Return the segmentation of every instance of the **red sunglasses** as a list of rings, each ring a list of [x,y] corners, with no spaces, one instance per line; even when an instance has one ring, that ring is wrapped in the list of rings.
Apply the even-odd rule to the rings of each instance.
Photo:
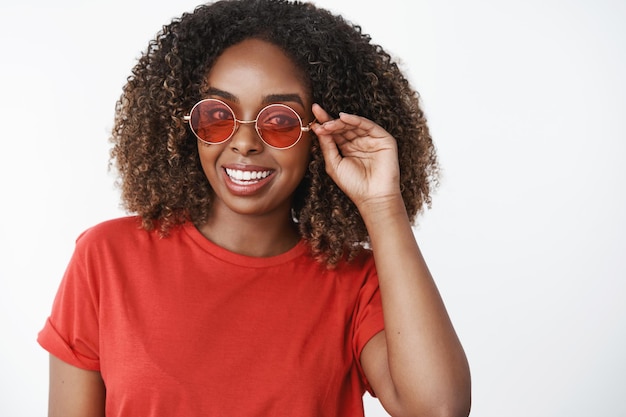
[[[302,125],[302,119],[295,110],[285,104],[271,104],[260,110],[255,120],[246,121],[237,119],[232,109],[223,101],[216,99],[204,99],[195,104],[188,115],[183,118],[188,122],[193,133],[199,140],[207,144],[220,144],[229,140],[238,129],[239,124],[249,124],[254,123],[256,131],[265,144],[276,149],[287,149],[293,147],[300,139],[303,132],[309,132],[314,121],[306,125]]]

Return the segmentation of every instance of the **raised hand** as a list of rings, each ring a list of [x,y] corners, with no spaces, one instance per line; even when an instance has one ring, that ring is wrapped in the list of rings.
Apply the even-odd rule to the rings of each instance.
[[[313,112],[318,122],[313,125],[313,129],[319,140],[320,146],[326,162],[326,170],[329,175],[336,183],[360,209],[364,204],[384,202],[388,199],[398,198],[400,194],[397,146],[395,139],[382,127],[370,120],[360,116],[343,113],[336,119],[332,119],[321,106],[313,104]]]

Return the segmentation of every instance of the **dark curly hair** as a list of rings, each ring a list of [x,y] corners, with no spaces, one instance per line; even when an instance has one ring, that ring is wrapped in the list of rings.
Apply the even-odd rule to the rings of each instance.
[[[214,195],[200,165],[196,139],[182,118],[201,97],[206,76],[216,59],[226,48],[248,38],[262,39],[281,47],[308,78],[312,99],[335,117],[342,111],[357,114],[373,120],[387,130],[398,142],[401,190],[409,217],[413,220],[422,209],[431,204],[431,192],[437,184],[438,172],[436,153],[419,101],[419,97],[388,54],[357,26],[312,4],[282,0],[224,0],[200,6],[163,27],[139,59],[117,103],[112,138],[111,162],[118,170],[124,207],[142,218],[144,229],[158,228],[165,237],[171,228],[188,221],[200,224],[207,220]],[[355,206],[325,172],[325,165],[319,145],[314,139],[309,169],[295,194],[292,212],[302,237],[308,241],[314,256],[332,266],[345,256],[352,259],[369,240],[366,228]]]

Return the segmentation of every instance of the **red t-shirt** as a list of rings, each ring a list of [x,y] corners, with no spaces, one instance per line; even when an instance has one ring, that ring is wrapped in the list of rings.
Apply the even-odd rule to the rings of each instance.
[[[100,371],[106,386],[106,415],[110,417],[217,416],[363,416],[362,396],[368,387],[359,362],[361,350],[371,337],[383,329],[382,308],[373,258],[369,252],[351,262],[330,270],[313,260],[304,241],[284,254],[266,258],[248,257],[230,252],[210,242],[190,223],[175,229],[165,238],[140,228],[138,218],[128,217],[102,223],[81,235],[54,302],[52,313],[38,337],[38,342],[53,355],[70,364],[84,369]]]

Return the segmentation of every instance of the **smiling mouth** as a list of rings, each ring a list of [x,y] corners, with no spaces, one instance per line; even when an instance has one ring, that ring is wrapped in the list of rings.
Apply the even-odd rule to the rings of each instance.
[[[247,185],[256,183],[263,179],[267,178],[271,173],[269,170],[265,171],[248,171],[225,168],[226,173],[232,182],[241,185]]]

